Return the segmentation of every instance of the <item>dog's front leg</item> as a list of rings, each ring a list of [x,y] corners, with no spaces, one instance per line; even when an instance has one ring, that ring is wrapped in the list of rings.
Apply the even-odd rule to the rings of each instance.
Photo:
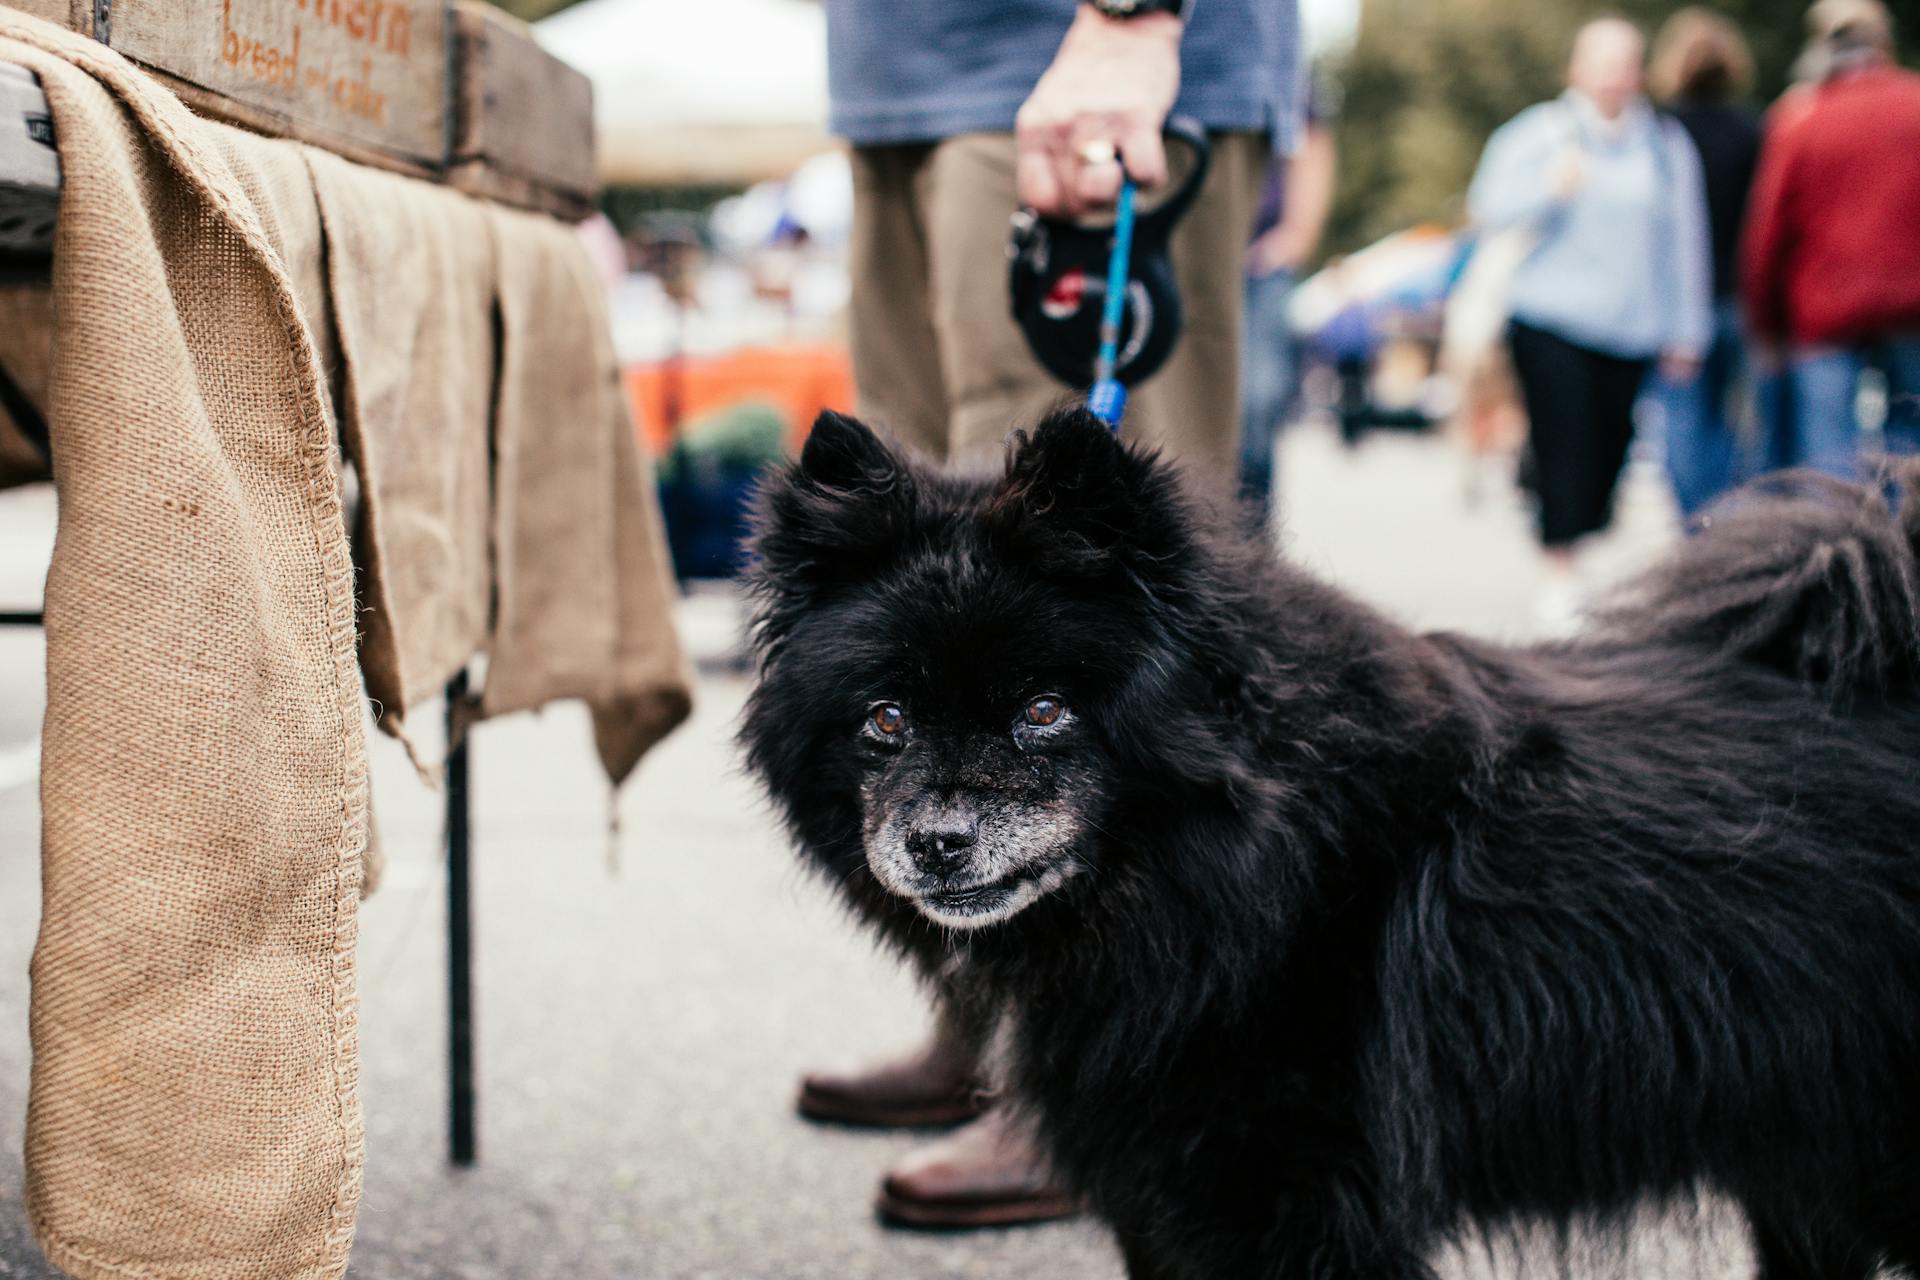
[[[1117,1230],[1116,1235],[1127,1270],[1127,1280],[1268,1280],[1269,1273],[1258,1255],[1257,1231],[1194,1230],[1175,1232],[1162,1229],[1152,1233]]]
[[[1181,1274],[1171,1266],[1171,1259],[1165,1258],[1150,1238],[1138,1234],[1122,1231],[1116,1233],[1126,1268],[1127,1280],[1182,1280]]]
[[[1361,1252],[1299,1224],[1288,1234],[1250,1230],[1225,1236],[1177,1239],[1117,1232],[1128,1280],[1437,1280],[1434,1273],[1419,1253],[1373,1241]]]
[[[1416,1224],[1402,1222],[1384,1212],[1375,1183],[1352,1176],[1322,1173],[1304,1185],[1296,1184],[1282,1193],[1272,1225],[1261,1236],[1262,1261],[1255,1273],[1264,1280],[1439,1280],[1423,1255],[1427,1236]]]

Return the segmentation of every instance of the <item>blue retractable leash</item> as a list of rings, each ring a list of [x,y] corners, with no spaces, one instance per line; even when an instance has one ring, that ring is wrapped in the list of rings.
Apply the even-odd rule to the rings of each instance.
[[[1196,197],[1210,158],[1205,132],[1195,121],[1169,119],[1165,134],[1191,151],[1193,164],[1180,186],[1154,208],[1139,210],[1136,183],[1124,177],[1111,227],[1084,226],[1069,220],[1040,217],[1028,209],[1015,215],[1010,246],[1012,313],[1039,362],[1069,387],[1088,388],[1088,410],[1116,430],[1124,412],[1128,388],[1154,373],[1171,354],[1182,327],[1182,303],[1168,248],[1172,228]]]
[[[1100,343],[1094,366],[1094,378],[1088,397],[1088,409],[1111,428],[1118,429],[1127,401],[1126,388],[1115,375],[1128,290],[1129,269],[1135,218],[1136,188],[1131,176],[1124,176],[1119,192],[1099,335]]]

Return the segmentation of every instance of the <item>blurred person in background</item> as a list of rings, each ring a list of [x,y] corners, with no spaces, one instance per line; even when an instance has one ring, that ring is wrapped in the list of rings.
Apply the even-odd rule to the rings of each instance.
[[[1687,7],[1671,16],[1656,36],[1648,78],[1653,95],[1694,141],[1702,165],[1711,244],[1713,328],[1699,376],[1678,381],[1660,375],[1656,388],[1664,412],[1667,464],[1678,504],[1684,516],[1694,515],[1739,479],[1739,436],[1735,420],[1745,383],[1745,341],[1739,294],[1740,239],[1760,146],[1760,112],[1746,100],[1753,81],[1753,57],[1738,28],[1725,16],[1704,7]]]
[[[1325,111],[1326,95],[1317,83],[1309,81],[1301,141],[1292,156],[1274,164],[1263,192],[1246,261],[1245,338],[1242,366],[1241,498],[1258,510],[1263,524],[1271,523],[1276,439],[1291,414],[1300,386],[1299,347],[1290,323],[1289,306],[1299,274],[1318,249],[1333,202],[1337,161],[1334,139]]]
[[[986,464],[1001,457],[1006,436],[1073,394],[1040,367],[1011,317],[1007,256],[1010,220],[1018,205],[1069,218],[1111,207],[1125,168],[1148,190],[1168,177],[1160,130],[1171,110],[1196,119],[1209,131],[1213,159],[1197,199],[1175,229],[1170,250],[1186,313],[1186,335],[1165,367],[1133,390],[1124,423],[1127,435],[1159,445],[1201,481],[1227,491],[1237,476],[1243,255],[1272,152],[1291,144],[1300,78],[1295,0],[1199,0],[1189,18],[1182,0],[826,0],[831,127],[852,144],[851,345],[859,410],[932,459]],[[883,1179],[878,1205],[887,1219],[925,1226],[996,1226],[1068,1215],[1077,1205],[1051,1178],[1027,1129],[1006,1111],[990,1108],[948,1138],[910,1154]],[[981,1113],[981,1033],[938,998],[938,974],[924,973],[939,1006],[930,1043],[894,1060],[805,1077],[798,1108],[814,1118],[874,1126],[955,1124]]]
[[[1642,95],[1643,38],[1623,19],[1602,18],[1584,26],[1575,39],[1565,95],[1529,109],[1499,129],[1489,141],[1468,195],[1470,215],[1483,230],[1529,229],[1536,242],[1514,270],[1509,291],[1510,348],[1526,407],[1544,565],[1534,620],[1542,635],[1564,635],[1577,627],[1583,603],[1575,549],[1579,541],[1609,524],[1614,490],[1631,442],[1633,408],[1647,371],[1657,362],[1674,383],[1698,377],[1711,333],[1711,268],[1701,161],[1685,130],[1655,114]]]
[[[1771,466],[1810,466],[1842,477],[1855,474],[1860,446],[1856,399],[1864,369],[1876,366],[1886,378],[1889,397],[1884,439],[1887,449],[1907,453],[1920,446],[1920,76],[1895,66],[1893,20],[1879,0],[1821,0],[1809,10],[1810,44],[1800,63],[1803,82],[1783,96],[1769,117],[1749,214],[1743,259],[1745,300],[1756,340],[1764,345],[1769,376],[1762,380],[1763,441]]]

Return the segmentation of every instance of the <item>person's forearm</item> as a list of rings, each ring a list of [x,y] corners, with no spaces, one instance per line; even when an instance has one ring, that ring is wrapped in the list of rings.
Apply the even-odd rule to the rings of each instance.
[[[1311,123],[1305,129],[1299,149],[1288,161],[1287,194],[1283,220],[1303,261],[1315,252],[1323,236],[1331,212],[1337,177],[1337,153],[1331,130],[1322,123]]]

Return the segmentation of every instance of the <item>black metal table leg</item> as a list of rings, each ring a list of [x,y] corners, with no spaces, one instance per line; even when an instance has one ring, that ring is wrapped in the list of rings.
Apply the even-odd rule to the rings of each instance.
[[[464,734],[455,740],[455,718],[468,693],[468,675],[462,670],[446,688],[448,749],[445,765],[447,859],[448,877],[449,1081],[450,1161],[457,1166],[471,1166],[476,1160],[476,1130],[473,1037],[471,880],[470,875],[470,807],[468,742]]]

